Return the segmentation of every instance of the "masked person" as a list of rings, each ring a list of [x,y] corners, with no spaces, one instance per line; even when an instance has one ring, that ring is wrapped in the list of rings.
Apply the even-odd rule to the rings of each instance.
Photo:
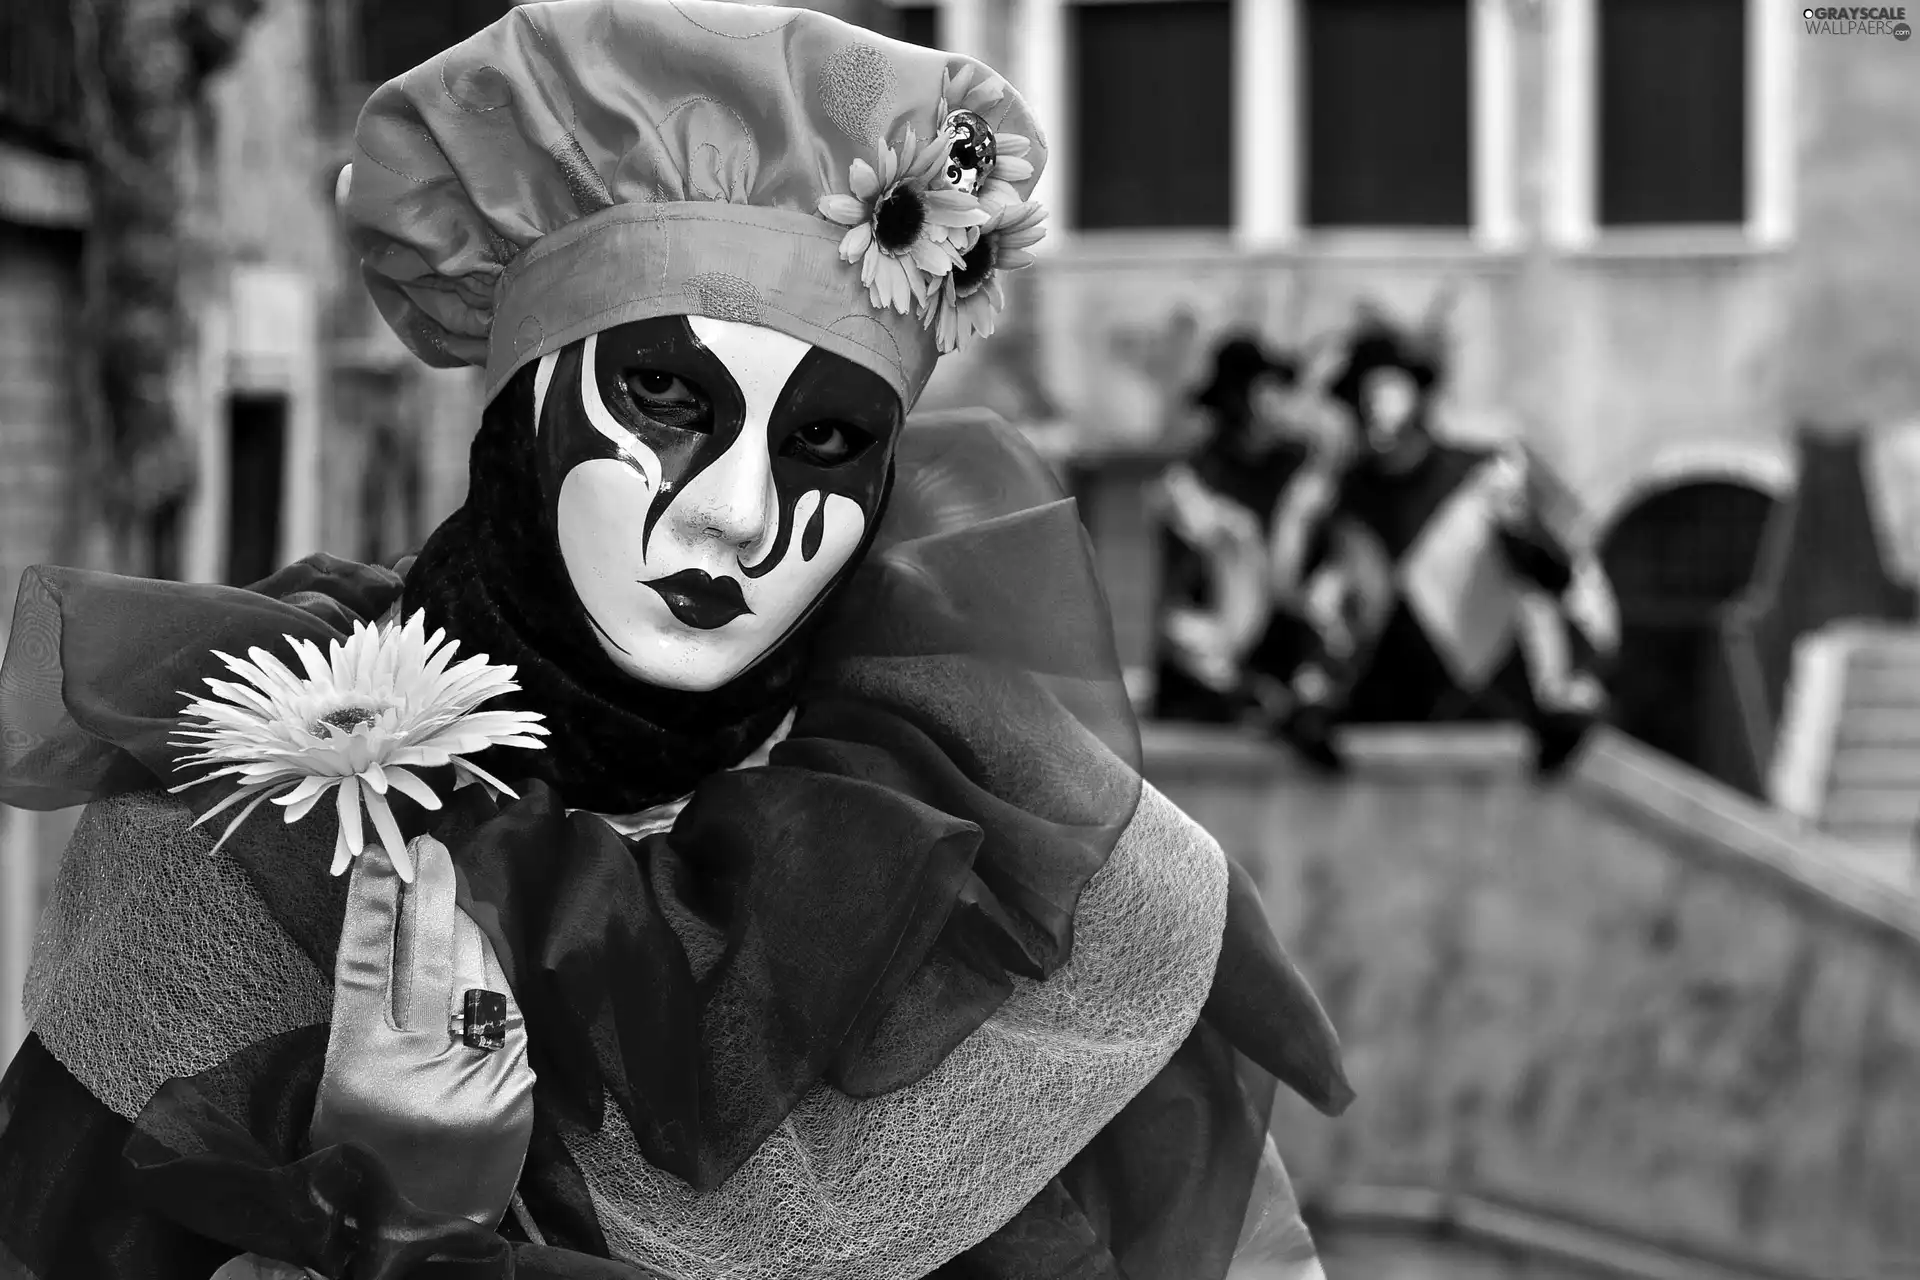
[[[1310,595],[1318,629],[1337,654],[1347,654],[1340,718],[1364,723],[1517,718],[1535,730],[1538,766],[1548,774],[1563,766],[1604,707],[1601,662],[1614,643],[1609,594],[1596,563],[1571,534],[1575,505],[1568,491],[1527,451],[1470,446],[1436,438],[1430,414],[1444,368],[1429,337],[1369,317],[1357,330],[1331,394],[1348,408],[1359,437],[1358,459],[1345,475],[1335,504],[1338,544]]]
[[[972,59],[887,41],[810,11],[685,0],[570,0],[526,6],[376,92],[361,117],[341,208],[372,293],[395,332],[429,364],[483,366],[488,390],[464,504],[397,573],[316,556],[247,591],[39,568],[24,581],[0,687],[0,802],[43,808],[88,803],[44,916],[26,998],[33,1032],[0,1083],[0,1260],[38,1280],[206,1280],[207,1276],[812,1278],[1222,1277],[1237,1253],[1299,1277],[1320,1272],[1266,1125],[1276,1080],[1332,1113],[1350,1100],[1331,1026],[1276,942],[1248,876],[1138,774],[1137,735],[1083,534],[1044,466],[1008,429],[902,427],[939,354],[992,329],[1001,272],[1024,265],[1041,213],[1027,198],[1046,157],[1025,103]]]
[[[1313,651],[1313,635],[1301,612],[1299,593],[1306,571],[1321,553],[1325,508],[1332,491],[1330,463],[1303,414],[1300,366],[1292,359],[1270,353],[1252,337],[1234,336],[1219,345],[1210,381],[1192,396],[1206,418],[1209,434],[1192,456],[1169,468],[1152,491],[1162,522],[1163,599],[1155,684],[1155,715],[1163,719],[1205,723],[1253,723],[1276,729],[1290,725],[1299,698],[1294,681],[1303,659]]]

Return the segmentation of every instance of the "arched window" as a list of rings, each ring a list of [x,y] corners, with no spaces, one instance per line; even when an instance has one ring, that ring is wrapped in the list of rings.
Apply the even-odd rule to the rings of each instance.
[[[1615,724],[1624,732],[1705,772],[1720,775],[1727,708],[1715,699],[1724,694],[1726,657],[1720,631],[1721,610],[1746,590],[1756,570],[1764,533],[1778,502],[1771,494],[1737,479],[1714,477],[1679,481],[1645,494],[1618,513],[1600,539],[1599,552],[1617,599],[1621,627],[1618,660],[1609,682]]]
[[[1740,481],[1719,478],[1679,483],[1647,494],[1615,518],[1601,541],[1603,562],[1623,610],[1632,606],[1642,617],[1655,612],[1691,618],[1724,605],[1746,587],[1753,574],[1764,527],[1776,503],[1771,495]]]

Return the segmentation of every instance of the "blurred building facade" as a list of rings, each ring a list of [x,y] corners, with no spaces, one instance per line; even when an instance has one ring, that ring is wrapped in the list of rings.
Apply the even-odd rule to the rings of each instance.
[[[1055,225],[1009,319],[1021,336],[941,364],[924,404],[988,403],[1015,418],[1057,418],[1094,476],[1080,497],[1105,561],[1124,661],[1145,666],[1158,590],[1151,532],[1138,512],[1137,484],[1218,338],[1249,327],[1280,343],[1309,343],[1344,326],[1364,300],[1409,320],[1442,315],[1454,362],[1444,418],[1461,435],[1524,438],[1579,494],[1629,628],[1622,668],[1672,673],[1623,691],[1634,733],[1723,777],[1700,727],[1711,717],[1685,687],[1725,677],[1723,623],[1766,575],[1765,544],[1791,526],[1803,427],[1868,430],[1876,459],[1920,412],[1920,360],[1907,337],[1920,321],[1920,276],[1902,249],[1920,214],[1920,181],[1903,122],[1920,118],[1914,45],[1883,36],[1820,34],[1785,0],[948,0],[937,8],[935,37],[1004,66],[1049,127],[1050,165],[1039,189]],[[1881,552],[1892,562],[1911,557],[1910,496],[1874,485]],[[1775,727],[1765,714],[1752,727],[1765,752]]]
[[[1235,324],[1296,341],[1342,324],[1362,297],[1412,316],[1447,298],[1456,355],[1455,415],[1467,430],[1526,435],[1605,511],[1684,474],[1729,473],[1770,492],[1790,474],[1789,425],[1803,418],[1884,421],[1920,407],[1920,366],[1902,345],[1920,315],[1918,273],[1897,261],[1920,204],[1904,123],[1920,114],[1912,46],[1887,38],[1809,35],[1799,7],[1777,0],[950,0],[938,7],[937,40],[977,50],[1008,70],[1048,124],[1052,160],[1041,190],[1057,228],[1038,279],[1045,384],[1090,440],[1143,441],[1162,428],[1170,383],[1195,373],[1206,338]],[[965,386],[967,370],[943,364],[940,392]]]

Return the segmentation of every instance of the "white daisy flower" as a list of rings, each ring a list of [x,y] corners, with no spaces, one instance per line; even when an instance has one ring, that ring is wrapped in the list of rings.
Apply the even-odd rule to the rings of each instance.
[[[195,827],[237,804],[245,804],[215,845],[216,851],[263,800],[283,805],[289,826],[305,817],[329,791],[335,791],[340,826],[330,873],[340,875],[365,848],[362,806],[403,881],[413,881],[413,865],[387,799],[392,790],[433,811],[443,802],[413,770],[453,766],[457,789],[475,782],[511,796],[512,789],[462,756],[494,747],[540,748],[547,731],[536,712],[475,711],[481,703],[516,690],[514,667],[489,664],[485,654],[451,665],[458,644],[439,630],[427,637],[423,612],[417,612],[402,626],[357,624],[350,639],[332,642],[325,656],[313,642],[287,637],[306,673],[303,678],[262,647],[250,649],[247,662],[216,651],[216,655],[243,683],[208,678],[213,697],[190,698],[176,745],[193,749],[181,766],[218,766],[200,779],[172,788],[174,794],[226,776],[239,780],[235,791],[196,820]]]
[[[838,250],[843,261],[860,265],[872,306],[905,314],[926,302],[934,282],[960,265],[969,229],[984,223],[989,216],[974,197],[951,189],[946,173],[952,138],[940,133],[920,142],[909,125],[899,151],[883,143],[878,147],[879,168],[859,158],[850,165],[850,193],[825,196],[816,205],[821,216],[848,228]]]

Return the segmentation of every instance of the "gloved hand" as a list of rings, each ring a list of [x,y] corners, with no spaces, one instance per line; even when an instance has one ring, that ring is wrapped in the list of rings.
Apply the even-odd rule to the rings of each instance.
[[[337,960],[330,1038],[310,1134],[314,1149],[354,1141],[374,1151],[405,1195],[420,1208],[458,1215],[492,1228],[510,1205],[525,1158],[532,1126],[534,1073],[528,1065],[525,1025],[490,946],[476,925],[456,905],[455,871],[446,847],[429,836],[411,842],[417,880],[405,887],[384,850],[372,842],[354,864]],[[502,993],[506,1000],[504,1045],[491,1051],[469,1046],[460,1034],[465,992],[472,987]]]

